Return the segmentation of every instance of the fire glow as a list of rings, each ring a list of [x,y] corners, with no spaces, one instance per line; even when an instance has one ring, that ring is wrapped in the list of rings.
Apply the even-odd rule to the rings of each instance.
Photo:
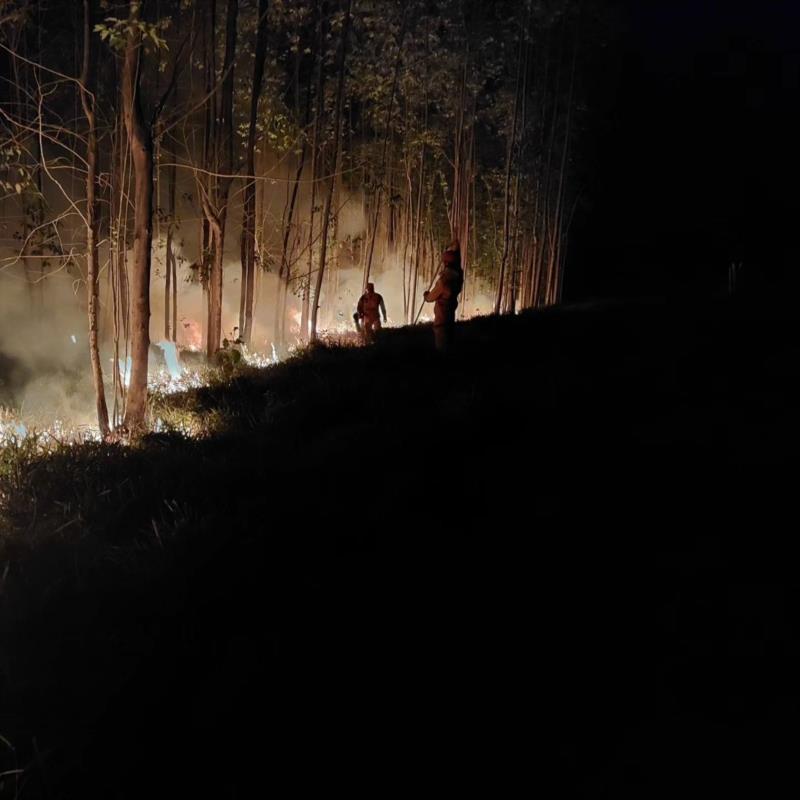
[[[88,442],[101,442],[99,428],[88,425],[72,425],[60,419],[53,420],[48,426],[41,428],[26,424],[10,409],[0,408],[0,448],[27,443],[33,443],[38,451],[44,452],[58,445],[76,445]]]
[[[0,447],[21,444],[25,442],[32,443],[43,453],[55,445],[68,445],[102,441],[99,428],[93,425],[73,424],[60,419],[55,419],[43,425],[37,420],[26,419],[23,415],[13,409],[0,407]],[[181,363],[179,351],[174,342],[162,341],[155,344],[164,353],[164,367],[151,364],[148,380],[148,388],[152,395],[170,396],[209,385],[219,373],[211,367],[189,368]],[[242,355],[242,362],[250,368],[266,368],[279,362],[280,358],[274,344],[270,343],[271,355],[248,351],[245,346],[237,346]],[[120,377],[125,387],[129,384],[131,358],[118,360]],[[152,431],[158,433],[168,429],[175,430],[176,426],[167,426],[162,419],[155,417],[152,421]],[[178,425],[177,429],[185,436],[197,436],[197,431],[187,425]],[[289,346],[287,356],[293,355],[297,350],[297,346]]]
[[[192,319],[184,316],[181,320],[184,345],[162,339],[152,345],[147,388],[153,397],[166,397],[208,386],[221,375],[217,368],[206,363],[201,351],[201,325]],[[56,410],[51,420],[43,413],[27,414],[21,409],[0,407],[0,447],[33,441],[43,452],[57,444],[76,444],[101,441],[100,429],[94,424],[84,424],[94,416],[89,405],[73,414],[63,415]],[[279,351],[274,342],[267,340],[259,343],[259,351],[250,351],[245,345],[237,343],[232,346],[241,353],[241,364],[256,369],[268,368],[298,353],[305,345],[301,337],[301,310],[291,310],[289,328],[293,342]],[[359,346],[361,340],[350,318],[339,312],[338,319],[329,320],[318,332],[319,341],[336,346]],[[170,430],[192,438],[199,435],[198,428],[180,423],[168,424],[156,415],[152,415],[149,424],[150,430],[157,433]],[[132,363],[129,355],[116,360],[121,385],[127,389],[130,381]],[[424,307],[418,321],[424,324],[432,319]],[[384,327],[396,327],[390,319]],[[70,339],[73,343],[77,337],[73,334]],[[106,377],[110,377],[113,371],[109,370]]]

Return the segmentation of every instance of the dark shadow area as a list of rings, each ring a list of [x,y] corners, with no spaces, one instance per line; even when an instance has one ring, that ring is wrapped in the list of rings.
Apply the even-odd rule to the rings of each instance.
[[[576,157],[581,189],[571,230],[566,289],[567,297],[708,296],[725,291],[730,263],[742,263],[742,283],[767,297],[798,289],[797,265],[800,252],[794,230],[797,203],[794,188],[800,176],[800,157],[795,143],[800,135],[800,108],[796,100],[800,83],[800,49],[793,34],[800,21],[800,10],[794,3],[702,0],[622,2],[610,4],[615,12],[605,48],[594,51],[601,67],[585,75],[583,90],[589,101],[585,124],[589,130]]]
[[[798,443],[795,343],[790,309],[755,304],[639,302],[581,306],[459,325],[457,352],[448,361],[433,357],[429,328],[387,331],[373,349],[318,349],[302,359],[195,394],[192,403],[223,416],[226,432],[202,442],[161,435],[134,449],[90,448],[33,465],[33,482],[21,482],[4,553],[2,628],[2,726],[25,768],[23,797],[252,797],[257,792],[311,787],[373,795],[387,789],[504,792],[523,785],[557,796],[649,797],[744,790],[762,795],[793,782],[799,649],[795,538],[790,523],[794,456]]]

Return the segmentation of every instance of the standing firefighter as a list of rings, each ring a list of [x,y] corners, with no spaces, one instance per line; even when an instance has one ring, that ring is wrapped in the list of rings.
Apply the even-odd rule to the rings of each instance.
[[[384,324],[387,319],[387,315],[383,297],[374,291],[374,283],[367,283],[367,290],[358,301],[357,311],[354,315],[356,326],[362,336],[365,343],[374,342],[375,335],[381,328],[381,322],[380,317],[382,312]]]
[[[434,303],[434,321],[433,325],[435,344],[437,351],[444,353],[448,352],[452,344],[458,298],[463,286],[463,274],[460,261],[460,251],[458,242],[454,242],[442,255],[443,267],[432,289],[424,293],[424,301]]]

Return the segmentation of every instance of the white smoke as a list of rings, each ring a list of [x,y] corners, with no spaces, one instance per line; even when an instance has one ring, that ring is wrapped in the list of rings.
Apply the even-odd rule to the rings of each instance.
[[[33,261],[34,284],[18,257],[19,247],[20,209],[14,201],[0,204],[0,406],[11,407],[38,425],[58,418],[76,425],[94,424],[94,399],[89,358],[83,249],[84,233],[76,216],[71,230],[62,222],[60,234],[76,257],[71,260],[52,257],[47,276],[38,281],[39,261]],[[366,224],[361,195],[338,191],[337,243],[328,250],[328,271],[323,282],[318,329],[335,331],[352,330],[352,316],[362,291],[363,273],[355,241],[364,239]],[[190,171],[184,171],[179,178],[173,246],[177,259],[177,350],[203,348],[202,333],[206,326],[206,299],[192,267],[199,260],[200,216]],[[264,184],[259,207],[269,270],[257,270],[252,350],[271,359],[275,352],[274,332],[278,284],[277,269],[282,243],[281,222],[295,168],[290,162],[274,170],[275,181]],[[236,182],[229,202],[224,265],[222,336],[231,339],[239,322],[241,279],[240,248],[241,186]],[[384,254],[377,245],[370,277],[386,302],[390,327],[405,324],[402,250]],[[165,267],[166,225],[156,223],[152,250],[150,338],[154,345],[165,340]],[[99,317],[102,367],[109,385],[114,361],[112,299],[107,262],[107,247],[100,251],[101,264]],[[307,233],[303,227],[292,275],[287,310],[289,344],[298,343],[302,288],[308,268]],[[465,316],[490,312],[493,298],[468,282],[464,307]],[[306,222],[309,211],[309,185],[303,182],[298,197],[295,221]],[[168,368],[161,349],[151,348],[151,368]],[[428,281],[419,275],[414,310],[419,311]],[[313,250],[311,283],[315,284],[319,255]],[[53,196],[49,213],[57,214],[59,199]],[[422,308],[421,321],[431,318],[431,306]],[[119,355],[124,365],[126,356],[123,344]],[[319,230],[319,213],[314,224]]]

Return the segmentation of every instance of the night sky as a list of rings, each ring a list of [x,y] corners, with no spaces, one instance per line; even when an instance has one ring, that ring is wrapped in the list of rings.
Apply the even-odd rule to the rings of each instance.
[[[717,0],[629,0],[614,5],[607,37],[598,50],[599,66],[588,78],[584,89],[587,100],[585,146],[580,148],[582,196],[573,223],[568,270],[568,294],[573,297],[717,293],[725,288],[728,263],[742,261],[748,292],[763,293],[795,285],[799,247],[795,227],[799,170],[800,88],[800,4],[788,1],[732,2]]]

